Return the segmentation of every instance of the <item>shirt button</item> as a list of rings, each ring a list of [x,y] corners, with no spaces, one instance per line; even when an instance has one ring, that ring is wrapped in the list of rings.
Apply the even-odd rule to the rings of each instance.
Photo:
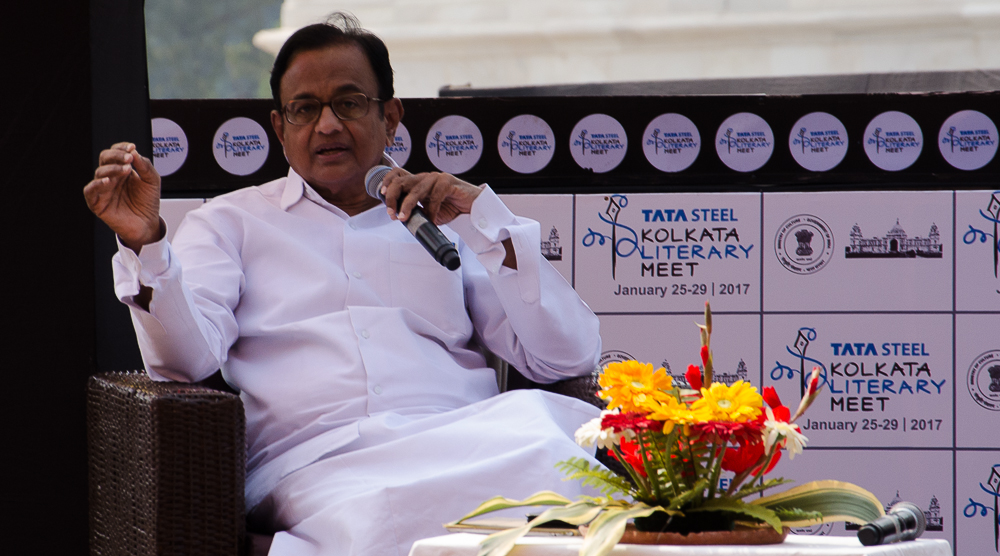
[[[486,218],[480,218],[478,222],[479,227],[482,228],[486,228],[488,225]]]
[[[354,277],[358,279],[360,279],[362,275],[359,271],[355,271],[353,274]]]
[[[349,225],[349,226],[352,230],[356,230],[357,228],[356,224],[354,222],[350,222]]]
[[[377,395],[379,395],[382,393],[382,389],[380,385],[375,385],[373,388],[373,392]]]
[[[370,338],[370,334],[366,329],[361,331],[361,336],[366,339]]]

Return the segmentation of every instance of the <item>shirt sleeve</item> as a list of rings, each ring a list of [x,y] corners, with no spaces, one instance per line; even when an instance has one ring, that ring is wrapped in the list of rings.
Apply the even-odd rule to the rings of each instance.
[[[166,239],[145,246],[137,253],[119,243],[119,252],[112,258],[116,296],[129,307],[143,361],[148,374],[155,380],[197,381],[206,378],[220,368],[238,335],[238,328],[233,311],[238,303],[243,274],[235,258],[235,248],[221,240],[209,229],[188,232],[207,239],[189,252],[188,263],[208,268],[209,272],[199,272],[200,283],[192,288],[185,284],[182,269],[171,245]],[[142,286],[149,286],[153,291],[148,311],[139,306],[134,299]],[[196,220],[191,227],[200,227]]]
[[[514,215],[488,186],[484,187],[468,215],[461,215],[448,225],[462,238],[463,262],[475,257],[477,264],[463,264],[467,303],[475,329],[486,347],[535,381],[546,383],[592,372],[598,363],[601,347],[598,319],[567,282],[540,253],[540,228],[537,222]],[[517,270],[502,266],[506,251],[501,241],[510,239],[517,257]]]

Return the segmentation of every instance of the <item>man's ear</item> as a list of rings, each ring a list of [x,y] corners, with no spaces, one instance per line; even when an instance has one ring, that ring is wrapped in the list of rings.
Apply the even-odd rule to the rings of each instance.
[[[404,114],[402,103],[399,98],[392,98],[384,103],[384,113],[383,117],[385,125],[386,137],[386,146],[390,146],[394,144],[396,130]]]
[[[270,116],[272,127],[280,143],[283,145],[284,139],[283,131],[285,123],[285,121],[281,113],[276,110],[271,110]]]

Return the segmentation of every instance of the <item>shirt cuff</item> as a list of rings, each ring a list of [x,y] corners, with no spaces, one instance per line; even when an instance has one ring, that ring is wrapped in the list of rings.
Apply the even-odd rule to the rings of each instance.
[[[501,241],[510,239],[517,258],[518,285],[522,299],[527,302],[535,302],[539,297],[539,263],[540,229],[537,222],[514,215],[492,190],[488,185],[483,185],[482,191],[473,204],[469,213],[461,215],[454,220],[451,226],[459,235],[468,248],[475,252],[482,265],[493,275],[504,274],[507,269],[502,265],[507,253]]]
[[[113,264],[115,272],[115,291],[118,298],[123,301],[128,302],[130,298],[138,294],[142,285],[152,285],[156,279],[168,270],[171,256],[168,242],[165,233],[163,238],[156,242],[142,246],[138,254],[131,249],[123,245],[120,239],[116,236],[118,250],[113,259]]]

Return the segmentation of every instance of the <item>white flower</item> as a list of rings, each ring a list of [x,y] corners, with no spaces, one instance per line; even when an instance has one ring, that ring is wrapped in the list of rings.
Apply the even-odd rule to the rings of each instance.
[[[769,453],[774,445],[778,442],[779,447],[784,448],[789,452],[789,459],[793,459],[796,454],[801,453],[808,440],[799,430],[798,426],[786,422],[775,420],[772,408],[766,408],[767,419],[764,423],[765,429],[764,433],[765,448],[765,452]]]
[[[611,411],[602,411],[600,416],[582,425],[575,433],[575,440],[577,444],[583,447],[589,447],[595,445],[602,449],[610,449],[619,442],[623,434],[615,433],[612,428],[602,429],[600,425],[605,414],[618,414],[618,409]]]

